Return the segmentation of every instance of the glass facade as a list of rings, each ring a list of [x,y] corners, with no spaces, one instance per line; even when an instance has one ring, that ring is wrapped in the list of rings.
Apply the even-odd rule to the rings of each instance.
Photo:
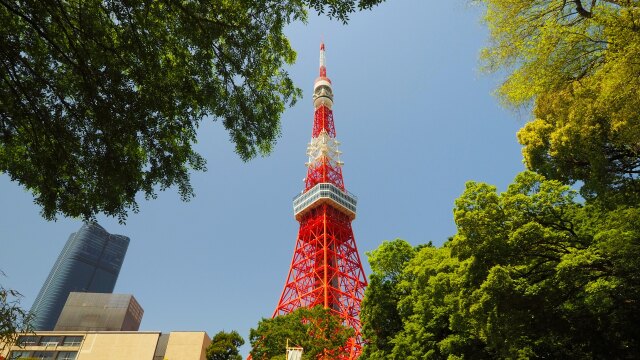
[[[75,360],[77,356],[77,351],[12,351],[9,356],[9,360],[25,359],[34,360],[32,359],[45,360],[51,359],[62,360]]]
[[[58,354],[56,358],[58,360],[75,360],[76,358],[77,352],[67,351],[63,351],[65,352],[58,352]]]
[[[34,302],[31,311],[35,317],[33,325],[35,330],[44,331],[53,330],[70,292],[85,292],[112,293],[129,244],[129,237],[111,234],[96,223],[85,223],[79,231],[71,234]]]
[[[42,336],[40,340],[40,346],[56,346],[62,342],[62,337],[58,336]]]
[[[20,336],[17,341],[17,345],[21,347],[28,346],[33,346],[37,345],[39,340],[37,336]]]
[[[83,337],[81,336],[66,336],[63,343],[63,346],[79,346],[81,343],[83,339]]]
[[[55,353],[52,351],[34,351],[32,355],[31,354],[31,358],[37,359],[39,360],[54,359]]]
[[[31,356],[31,352],[29,351],[12,351],[9,357],[10,360],[21,359],[30,358]]]
[[[46,347],[51,346],[56,347],[60,346],[69,347],[75,347],[80,346],[85,336],[79,335],[66,336],[58,335],[54,336],[20,335],[16,343],[16,346],[23,348],[35,346],[42,346]]]

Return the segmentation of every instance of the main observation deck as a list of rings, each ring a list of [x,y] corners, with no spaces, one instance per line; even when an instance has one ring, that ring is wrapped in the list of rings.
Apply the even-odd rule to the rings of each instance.
[[[357,197],[349,192],[341,189],[331,183],[319,183],[307,191],[296,196],[293,200],[293,206],[295,219],[300,221],[303,215],[312,209],[324,203],[331,203],[338,211],[345,213],[352,221],[356,216],[356,211]]]

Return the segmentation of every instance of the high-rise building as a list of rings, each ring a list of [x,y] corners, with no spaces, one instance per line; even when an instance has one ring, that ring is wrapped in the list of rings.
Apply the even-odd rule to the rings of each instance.
[[[362,348],[361,328],[359,315],[361,302],[367,283],[358,252],[351,225],[356,216],[356,197],[347,191],[344,184],[342,169],[332,110],[333,102],[332,84],[326,73],[324,44],[320,46],[320,76],[315,80],[313,100],[315,111],[311,141],[307,149],[308,160],[304,191],[293,200],[294,215],[300,226],[289,273],[274,316],[286,314],[298,308],[320,306],[329,309],[342,318],[345,324],[355,329],[355,335],[338,358],[343,359],[354,359],[358,357]]]
[[[96,223],[86,223],[76,232],[71,234],[34,302],[31,311],[35,317],[33,325],[35,330],[53,330],[55,325],[68,297],[71,292],[111,293],[115,286],[129,243],[129,237],[111,234]]]

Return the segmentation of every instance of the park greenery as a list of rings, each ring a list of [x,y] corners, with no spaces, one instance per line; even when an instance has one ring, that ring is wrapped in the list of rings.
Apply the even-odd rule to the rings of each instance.
[[[361,313],[364,335],[368,343],[361,358],[367,359],[632,359],[640,353],[640,277],[637,270],[640,265],[640,43],[640,2],[636,0],[481,0],[486,7],[485,19],[490,31],[490,43],[481,56],[488,71],[506,71],[508,76],[497,92],[506,106],[532,111],[532,119],[518,133],[528,171],[519,174],[505,192],[500,193],[492,185],[471,181],[455,204],[453,213],[458,232],[439,248],[429,244],[414,247],[404,240],[387,241],[368,254],[372,270]]]
[[[295,62],[296,55],[283,31],[289,23],[307,20],[307,11],[311,9],[346,23],[351,12],[372,8],[383,0],[328,0],[148,1],[92,0],[82,1],[26,0],[1,0],[0,5],[0,92],[0,170],[33,194],[43,216],[50,220],[59,215],[89,219],[100,213],[117,217],[123,223],[129,211],[137,211],[136,194],[155,199],[157,192],[176,186],[183,201],[194,195],[189,172],[205,170],[205,159],[193,150],[199,124],[205,119],[221,120],[239,157],[246,161],[260,154],[269,154],[280,133],[280,117],[286,106],[295,103],[302,91],[294,85],[284,67]]]
[[[227,332],[220,330],[212,339],[206,350],[206,360],[242,360],[243,358],[239,353],[239,347],[245,343],[244,339],[235,331]]]
[[[286,359],[286,347],[302,347],[304,351],[304,359],[335,359],[341,350],[353,336],[353,330],[343,324],[341,319],[329,309],[325,309],[321,305],[311,308],[300,308],[286,315],[281,315],[271,319],[262,319],[256,329],[251,329],[249,338],[252,349],[250,353],[253,359],[259,360],[266,359]]]
[[[498,193],[495,187],[483,183],[469,182],[462,196],[455,201],[454,218],[459,231],[440,248],[428,245],[415,247],[400,239],[385,243],[369,254],[372,272],[362,308],[363,333],[370,344],[364,349],[363,359],[503,359],[536,358],[567,359],[617,359],[632,358],[640,352],[640,329],[636,326],[640,318],[640,277],[637,271],[640,261],[640,209],[623,205],[611,211],[596,205],[584,204],[570,187],[532,172],[523,172],[505,192]]]

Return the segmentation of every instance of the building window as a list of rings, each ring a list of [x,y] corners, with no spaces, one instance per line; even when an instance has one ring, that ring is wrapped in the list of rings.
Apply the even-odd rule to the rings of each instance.
[[[33,359],[44,360],[54,359],[54,352],[52,351],[34,351],[32,357]]]
[[[82,342],[83,338],[82,336],[66,336],[62,345],[65,346],[80,346],[81,342]]]
[[[19,359],[30,358],[30,352],[28,351],[12,351],[9,356],[9,358],[10,360]]]
[[[63,352],[59,352],[57,358],[55,359],[60,360],[75,360],[77,355],[77,352],[73,351],[65,351]]]
[[[62,337],[58,336],[42,336],[40,340],[40,346],[55,346],[59,345],[62,341]]]
[[[18,339],[17,343],[20,347],[29,346],[33,346],[37,345],[38,341],[38,337],[36,336],[20,336]]]

